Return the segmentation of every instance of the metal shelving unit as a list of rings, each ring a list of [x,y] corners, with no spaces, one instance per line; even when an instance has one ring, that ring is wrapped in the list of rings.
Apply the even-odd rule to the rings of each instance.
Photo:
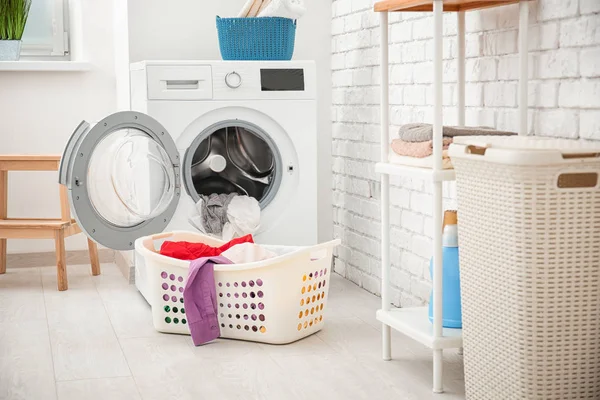
[[[520,59],[519,78],[519,134],[525,134],[527,130],[527,72],[528,0],[386,0],[375,3],[374,10],[380,12],[381,40],[381,162],[376,164],[376,171],[381,174],[382,270],[382,309],[377,311],[376,318],[383,323],[383,360],[391,360],[391,327],[433,349],[433,391],[437,393],[443,392],[443,349],[462,348],[462,329],[443,329],[442,322],[442,261],[442,182],[454,180],[454,170],[442,170],[442,136],[443,116],[442,112],[443,24],[443,11],[457,12],[458,36],[458,125],[465,126],[465,11],[518,3],[520,8],[519,39],[519,55]],[[434,29],[434,119],[433,123],[434,167],[430,169],[388,163],[389,149],[389,111],[388,12],[410,12],[434,12]],[[420,178],[433,183],[433,257],[434,261],[433,298],[434,324],[429,323],[427,307],[392,309],[390,299],[390,269],[389,248],[390,244],[389,195],[389,175],[397,175],[414,178]]]

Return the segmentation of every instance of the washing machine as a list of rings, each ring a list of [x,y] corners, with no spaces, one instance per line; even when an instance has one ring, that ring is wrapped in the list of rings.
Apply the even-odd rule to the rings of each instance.
[[[84,121],[77,127],[66,145],[59,172],[59,182],[67,186],[72,211],[81,229],[94,241],[114,250],[132,250],[137,238],[167,230],[196,230],[187,221],[201,195],[233,192],[257,198],[261,208],[261,222],[254,241],[261,243],[288,245],[311,245],[317,243],[317,143],[316,80],[314,63],[301,61],[269,62],[145,61],[131,65],[131,110],[113,114],[92,125]]]

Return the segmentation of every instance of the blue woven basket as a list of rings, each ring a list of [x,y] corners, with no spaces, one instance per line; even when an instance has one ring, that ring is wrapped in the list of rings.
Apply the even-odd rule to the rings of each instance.
[[[216,21],[221,55],[224,60],[291,60],[294,49],[296,26],[296,22],[291,19],[276,17],[244,18],[223,18],[217,17]]]

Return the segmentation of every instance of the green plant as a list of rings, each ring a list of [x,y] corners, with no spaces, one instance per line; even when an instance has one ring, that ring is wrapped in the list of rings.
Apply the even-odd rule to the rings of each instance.
[[[27,20],[32,0],[0,0],[0,40],[21,40]]]

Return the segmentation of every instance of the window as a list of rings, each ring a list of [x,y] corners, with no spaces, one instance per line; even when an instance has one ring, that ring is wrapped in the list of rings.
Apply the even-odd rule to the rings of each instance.
[[[68,0],[32,0],[30,11],[22,40],[23,41],[21,55],[28,58],[39,58],[43,57],[53,59],[55,58],[66,59],[69,53],[68,26]]]

